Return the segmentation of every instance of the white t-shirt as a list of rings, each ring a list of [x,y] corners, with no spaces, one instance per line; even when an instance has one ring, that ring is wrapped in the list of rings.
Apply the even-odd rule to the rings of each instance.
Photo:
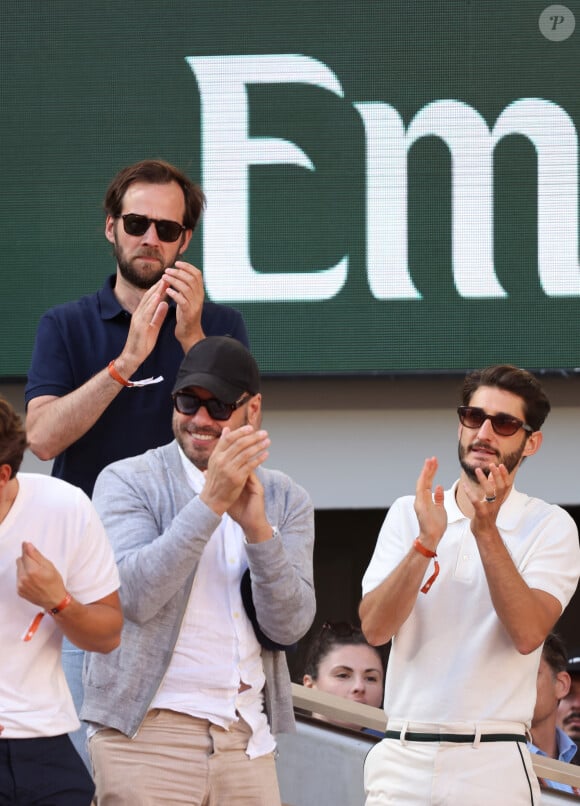
[[[479,552],[467,518],[460,511],[455,500],[455,487],[444,494],[449,526],[437,548],[441,572],[427,594],[419,593],[413,610],[394,638],[388,664],[385,694],[385,710],[388,718],[429,723],[449,723],[491,720],[530,723],[536,696],[536,679],[541,647],[525,657],[517,651],[494,609]],[[565,607],[575,591],[580,571],[580,553],[577,529],[571,517],[562,509],[513,490],[499,512],[497,526],[515,564],[527,585],[551,594]],[[377,587],[400,563],[419,533],[413,497],[409,495],[394,502],[381,529],[373,556],[363,579],[363,595]],[[434,570],[430,562],[425,575],[425,582]]]
[[[16,559],[22,555],[22,541],[29,541],[56,566],[67,589],[81,603],[91,603],[119,589],[120,581],[112,549],[100,520],[90,500],[81,489],[61,480],[42,474],[18,474],[19,489],[15,501],[0,526],[0,722],[4,727],[1,738],[28,738],[59,735],[76,729],[80,725],[61,665],[62,633],[52,616],[45,614],[31,640],[25,643],[21,638],[41,608],[18,596],[16,589]]]

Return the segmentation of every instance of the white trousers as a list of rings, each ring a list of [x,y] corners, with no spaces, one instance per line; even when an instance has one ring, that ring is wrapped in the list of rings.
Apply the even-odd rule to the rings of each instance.
[[[404,739],[383,739],[370,750],[365,760],[364,779],[367,806],[385,806],[389,804],[400,806],[484,806],[504,804],[511,806],[536,806],[540,801],[540,788],[534,772],[530,754],[525,743],[514,741],[484,742],[476,740],[470,743],[409,741]],[[396,724],[389,721],[388,729],[410,732],[479,734],[484,733],[524,733],[524,726],[510,723],[481,723],[477,726]]]

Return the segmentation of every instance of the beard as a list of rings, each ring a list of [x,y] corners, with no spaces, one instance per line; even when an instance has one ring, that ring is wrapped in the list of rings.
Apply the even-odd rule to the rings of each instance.
[[[114,251],[121,277],[133,286],[146,290],[152,286],[163,277],[163,272],[166,270],[164,266],[157,271],[146,274],[141,273],[130,261],[125,259],[120,249],[115,248]],[[144,251],[140,257],[153,257],[158,258],[158,255],[150,254],[145,255]],[[148,249],[147,252],[151,253],[154,250]]]
[[[580,729],[577,724],[577,721],[580,717],[580,712],[575,709],[568,713],[568,714],[563,720],[561,726],[564,731],[576,742],[580,741]],[[574,721],[572,725],[567,724],[570,720]],[[575,763],[580,764],[580,761]]]
[[[210,445],[207,449],[199,448],[192,445],[188,435],[193,427],[187,421],[183,420],[177,412],[174,412],[172,427],[175,438],[185,455],[189,460],[198,470],[203,471],[207,470],[209,459],[215,447],[215,442]],[[223,428],[230,421],[224,421],[224,426],[217,425],[200,426],[193,429],[196,434],[212,436],[217,440],[220,438]],[[249,419],[247,411],[246,411],[242,422],[236,428],[249,423]]]
[[[203,471],[207,470],[209,459],[215,446],[215,442],[208,450],[194,448],[190,443],[188,439],[188,432],[186,426],[182,424],[174,427],[174,434],[177,442],[186,456],[198,470]],[[221,435],[222,429],[210,427],[201,427],[195,430],[197,434],[211,436],[218,440]]]
[[[165,267],[162,263],[159,270],[144,274],[137,269],[132,262],[126,259],[120,247],[115,244],[114,253],[121,276],[131,285],[140,289],[146,290],[152,287],[163,275]],[[157,259],[161,259],[158,254],[154,254],[155,250],[149,249],[144,249],[138,257],[153,257]]]
[[[119,271],[124,280],[134,287],[144,290],[151,288],[163,275],[166,267],[173,266],[178,256],[183,240],[177,241],[175,253],[168,262],[165,262],[164,257],[160,250],[153,247],[142,247],[132,258],[128,258],[117,237],[117,221],[114,230],[114,239],[113,250]],[[151,268],[145,270],[137,268],[136,262],[144,258],[153,258],[159,262],[160,268],[155,270]]]
[[[502,456],[499,452],[496,452],[496,458],[493,463],[498,465],[503,464],[506,468],[509,474],[513,472],[520,462],[528,438],[524,436],[521,446],[517,450]],[[467,458],[471,448],[480,444],[476,441],[465,447],[459,440],[458,447],[458,454],[460,465],[463,470],[471,481],[478,483],[478,479],[475,470],[479,465],[472,466],[468,463]],[[489,467],[480,467],[487,478],[490,472]]]

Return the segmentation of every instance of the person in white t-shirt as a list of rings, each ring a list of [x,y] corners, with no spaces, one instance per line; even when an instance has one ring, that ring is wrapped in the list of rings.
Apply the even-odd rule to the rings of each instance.
[[[435,482],[437,458],[426,459],[412,496],[397,499],[389,510],[364,579],[360,611],[362,630],[371,644],[382,644],[392,639],[385,689],[385,710],[388,721],[385,738],[370,751],[365,763],[366,806],[385,803],[487,806],[492,801],[518,806],[539,802],[539,790],[526,740],[534,709],[538,666],[543,642],[575,591],[580,573],[580,551],[576,524],[563,509],[514,490],[514,478],[524,459],[537,453],[542,442],[541,427],[551,406],[538,380],[531,373],[507,364],[472,372],[464,380],[459,414],[458,449],[461,471],[459,480],[447,492]]]
[[[27,443],[22,421],[8,402],[0,397],[0,598],[3,614],[0,624],[1,668],[0,689],[0,803],[47,804],[54,806],[89,806],[94,792],[93,781],[67,734],[80,726],[61,664],[61,646],[63,634],[82,649],[106,653],[119,646],[123,618],[118,594],[119,578],[111,547],[95,508],[82,490],[63,481],[39,474],[18,473]]]

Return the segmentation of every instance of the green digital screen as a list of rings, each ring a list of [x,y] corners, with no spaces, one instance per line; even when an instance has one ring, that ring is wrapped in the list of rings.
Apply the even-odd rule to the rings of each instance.
[[[38,319],[48,307],[98,289],[115,265],[104,232],[103,196],[111,178],[121,167],[145,158],[166,158],[201,183],[207,197],[207,210],[185,258],[203,270],[207,298],[241,310],[262,372],[282,375],[452,372],[505,360],[531,369],[570,370],[579,365],[580,273],[578,246],[578,134],[580,123],[580,3],[474,0],[244,2],[233,0],[151,2],[22,0],[15,4],[1,0],[0,54],[2,292],[0,296],[0,377],[25,377]]]

